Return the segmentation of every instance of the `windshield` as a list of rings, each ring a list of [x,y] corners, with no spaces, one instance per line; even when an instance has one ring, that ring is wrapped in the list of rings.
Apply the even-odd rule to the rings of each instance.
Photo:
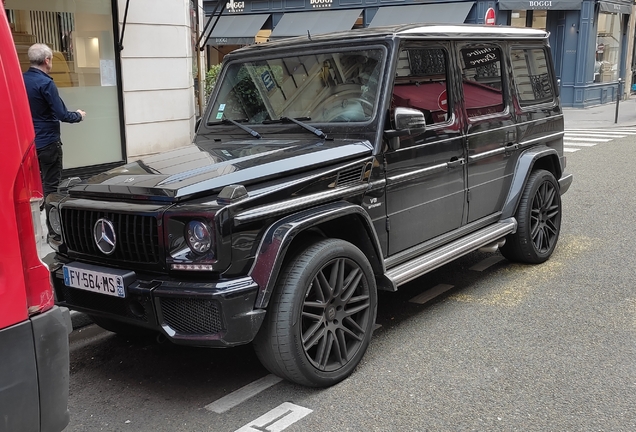
[[[220,90],[207,119],[208,123],[220,122],[225,119],[254,124],[278,120],[285,117],[314,122],[363,122],[371,119],[376,105],[383,53],[381,49],[342,51],[299,56],[278,57],[255,61],[230,64],[220,85]]]

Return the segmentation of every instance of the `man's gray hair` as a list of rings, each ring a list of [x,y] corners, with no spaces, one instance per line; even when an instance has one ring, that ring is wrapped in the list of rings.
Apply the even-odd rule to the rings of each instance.
[[[43,44],[33,44],[28,50],[28,57],[31,65],[36,66],[44,64],[46,58],[52,59],[53,54],[51,49],[47,45]]]

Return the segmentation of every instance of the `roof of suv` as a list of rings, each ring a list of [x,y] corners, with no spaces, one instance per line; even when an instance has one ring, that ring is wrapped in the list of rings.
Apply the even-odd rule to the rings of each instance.
[[[528,39],[541,40],[548,37],[548,33],[542,30],[527,28],[520,28],[504,26],[490,26],[466,24],[407,24],[402,25],[357,29],[341,32],[317,35],[309,35],[279,39],[242,48],[236,51],[241,53],[270,48],[277,48],[305,44],[310,41],[320,43],[371,38],[402,37],[412,37],[429,39],[498,39]]]

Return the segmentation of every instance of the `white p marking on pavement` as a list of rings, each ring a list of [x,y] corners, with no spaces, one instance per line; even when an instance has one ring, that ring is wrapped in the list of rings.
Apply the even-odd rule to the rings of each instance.
[[[287,402],[285,402],[260,417],[237,430],[236,432],[280,432],[299,420],[311,413],[313,410]]]

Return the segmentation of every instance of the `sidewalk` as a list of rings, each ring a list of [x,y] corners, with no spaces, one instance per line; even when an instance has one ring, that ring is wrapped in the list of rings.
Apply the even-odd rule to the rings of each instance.
[[[585,108],[563,108],[564,116],[565,129],[583,129],[618,128],[632,126],[636,126],[636,97],[632,97],[628,100],[620,101],[619,108],[618,122],[615,124],[616,102]]]

